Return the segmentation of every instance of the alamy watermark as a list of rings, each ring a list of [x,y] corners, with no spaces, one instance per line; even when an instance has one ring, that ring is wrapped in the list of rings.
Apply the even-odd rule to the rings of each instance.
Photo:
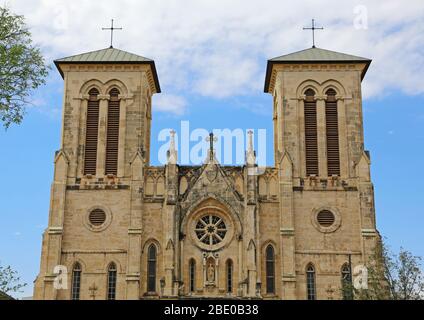
[[[158,161],[163,165],[168,164],[168,152],[172,146],[178,153],[178,163],[185,165],[201,165],[207,161],[210,149],[213,148],[214,158],[222,165],[244,165],[248,160],[249,152],[254,153],[255,163],[258,168],[265,168],[267,163],[267,129],[250,129],[244,130],[240,128],[232,129],[214,129],[211,131],[214,138],[211,144],[209,131],[203,128],[199,128],[191,129],[189,121],[181,121],[180,128],[176,131],[170,128],[162,129],[158,135],[158,141],[160,145],[158,152]]]
[[[364,5],[358,5],[354,7],[353,12],[355,16],[354,17],[353,24],[354,28],[358,30],[363,29],[365,30],[368,29],[368,10],[366,6]]]

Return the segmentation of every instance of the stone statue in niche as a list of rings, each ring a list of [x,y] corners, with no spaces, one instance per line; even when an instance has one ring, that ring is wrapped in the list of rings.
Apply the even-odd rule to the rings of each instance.
[[[209,260],[207,267],[207,281],[210,282],[214,282],[215,278],[215,268],[214,264],[212,260]]]

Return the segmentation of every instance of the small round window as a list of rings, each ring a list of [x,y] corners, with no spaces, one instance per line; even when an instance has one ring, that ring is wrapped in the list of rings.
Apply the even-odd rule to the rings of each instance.
[[[317,216],[317,220],[320,226],[325,227],[329,227],[333,225],[335,221],[335,217],[333,213],[331,211],[327,210],[323,210],[319,212]]]
[[[197,237],[199,241],[207,245],[215,245],[221,243],[224,239],[227,232],[227,228],[224,220],[220,217],[212,214],[208,214],[201,217],[197,222],[195,228],[195,232]]]
[[[99,209],[95,209],[91,211],[88,218],[89,218],[89,221],[93,226],[98,227],[104,224],[106,220],[106,214],[103,210]]]

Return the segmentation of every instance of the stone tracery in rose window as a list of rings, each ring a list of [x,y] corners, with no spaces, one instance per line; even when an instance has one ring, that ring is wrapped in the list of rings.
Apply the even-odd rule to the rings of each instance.
[[[196,222],[195,232],[197,236],[198,240],[207,245],[215,245],[221,243],[224,239],[227,232],[227,228],[224,220],[220,217],[214,214],[207,214],[198,219],[197,224]]]

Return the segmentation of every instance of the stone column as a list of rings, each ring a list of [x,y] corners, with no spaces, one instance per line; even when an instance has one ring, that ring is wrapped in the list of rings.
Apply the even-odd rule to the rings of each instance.
[[[293,165],[289,155],[285,153],[279,166],[280,196],[280,223],[281,245],[280,255],[281,259],[281,268],[282,282],[281,299],[296,299],[296,282],[295,259],[295,230],[294,219],[293,196],[293,183],[292,179]]]
[[[66,184],[68,172],[69,161],[64,151],[59,151],[56,155],[55,159],[54,180],[51,187],[51,194],[49,218],[49,222],[48,227],[43,236],[42,257],[40,269],[40,275],[34,287],[34,298],[41,299],[51,300],[56,299],[57,293],[53,285],[53,282],[56,276],[54,273],[54,267],[61,264],[61,251],[65,203],[66,199]]]
[[[319,173],[319,177],[327,178],[328,174],[327,162],[326,141],[326,127],[325,104],[325,96],[317,96],[316,98],[317,102],[316,106],[317,110],[317,127],[318,149]]]
[[[141,272],[140,268],[141,254],[142,218],[143,206],[143,198],[144,176],[143,172],[144,160],[141,155],[141,151],[138,151],[131,162],[131,181],[130,224],[128,230],[128,249],[127,254],[126,295],[126,299],[138,300],[140,297],[140,292]]]
[[[106,141],[107,119],[107,112],[109,95],[99,95],[98,98],[100,100],[99,107],[99,120],[98,135],[97,154],[96,178],[102,178],[105,176],[106,146]]]
[[[258,268],[257,250],[258,240],[259,239],[255,225],[257,205],[257,188],[258,168],[256,164],[256,156],[253,147],[253,135],[252,131],[249,131],[248,146],[246,153],[246,169],[247,193],[246,206],[244,224],[244,232],[243,239],[245,248],[247,252],[246,260],[247,258],[247,278],[248,282],[247,295],[249,297],[256,297],[256,285],[258,281],[258,276],[257,272]]]
[[[126,130],[126,123],[127,105],[132,103],[132,99],[121,95],[119,95],[120,102],[119,129],[119,134],[118,155],[118,159],[117,176],[122,178],[125,174],[125,152]]]
[[[367,262],[371,254],[374,252],[376,243],[379,239],[379,235],[376,229],[374,194],[374,189],[370,175],[370,160],[367,154],[363,152],[362,156],[357,165],[356,166],[356,170],[359,182],[358,183],[358,189],[360,205],[360,213],[362,249],[363,263]]]
[[[165,277],[165,286],[163,294],[168,297],[176,297],[179,293],[174,289],[178,288],[176,276],[176,266],[178,262],[176,258],[176,244],[178,244],[178,223],[176,219],[176,206],[178,194],[178,169],[177,164],[178,156],[175,144],[175,131],[171,130],[171,135],[170,148],[168,151],[168,163],[165,168],[166,172],[166,180],[165,182],[166,188],[164,212],[164,237],[166,244],[164,259]]]
[[[350,163],[348,150],[347,139],[347,124],[346,117],[345,98],[342,96],[336,96],[338,117],[339,146],[340,170],[340,176],[346,178],[350,178],[349,169]]]

